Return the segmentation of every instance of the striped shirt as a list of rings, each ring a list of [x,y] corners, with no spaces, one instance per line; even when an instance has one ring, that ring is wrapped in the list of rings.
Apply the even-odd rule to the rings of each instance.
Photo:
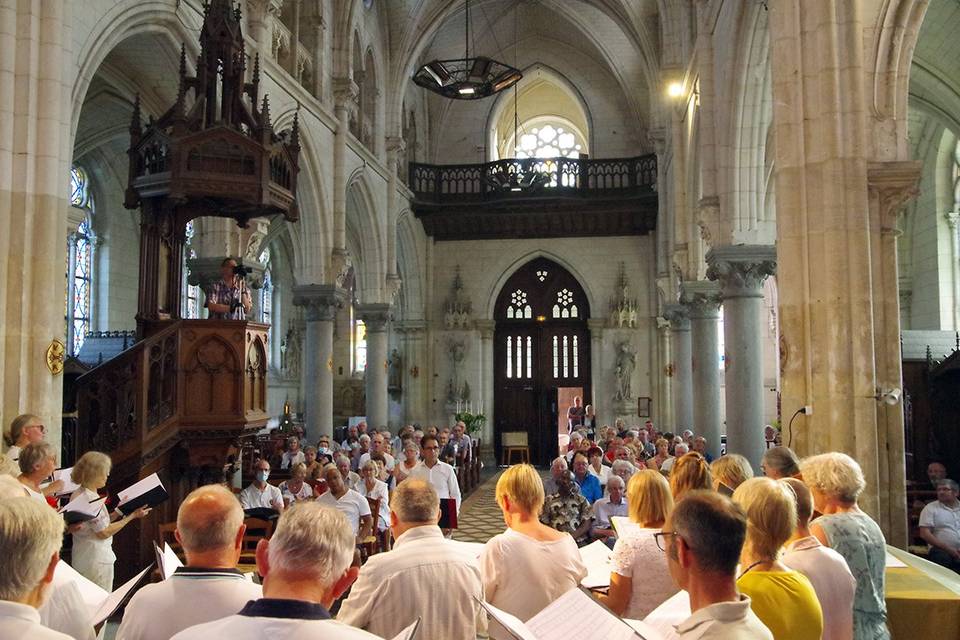
[[[235,286],[220,279],[211,285],[206,292],[206,300],[207,304],[221,304],[231,306],[234,300],[240,301],[246,291],[245,282],[241,279],[239,285]],[[211,311],[209,317],[213,319],[228,319],[245,320],[245,313],[242,304],[231,312],[223,313],[216,313]]]

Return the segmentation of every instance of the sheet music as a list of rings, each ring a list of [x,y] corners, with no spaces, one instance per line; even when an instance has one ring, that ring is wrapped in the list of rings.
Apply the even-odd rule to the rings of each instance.
[[[404,629],[391,640],[413,640],[418,632],[421,619],[419,616],[413,623]]]
[[[117,610],[124,600],[137,586],[143,578],[152,568],[153,566],[152,562],[149,566],[116,590],[108,595],[105,601],[94,611],[92,619],[93,626],[96,627],[105,621]]]
[[[537,640],[568,640],[572,638],[602,638],[606,640],[633,640],[638,637],[636,631],[607,609],[578,588],[574,588],[556,600],[527,622],[526,626]]]
[[[63,482],[63,486],[57,493],[57,495],[69,495],[81,487],[80,485],[74,482],[71,478],[72,467],[64,469],[58,469],[53,472],[53,480],[55,481],[59,480]]]
[[[78,589],[81,597],[90,612],[96,611],[109,595],[105,590],[85,577],[74,569],[67,563],[61,560],[56,564],[53,582],[54,587],[61,584],[74,583]]]
[[[59,513],[74,512],[90,516],[92,518],[98,516],[104,504],[105,498],[100,498],[90,501],[84,494],[80,494],[59,510]]]
[[[118,508],[131,501],[150,491],[158,488],[165,493],[167,493],[156,473],[155,473],[135,483],[118,494],[119,499]]]
[[[664,639],[671,640],[679,637],[674,627],[691,616],[691,609],[688,592],[681,590],[662,603],[647,616],[643,622],[659,631]]]
[[[598,540],[580,549],[581,559],[588,572],[580,584],[584,587],[590,589],[601,587],[608,587],[610,583],[611,566],[610,559],[612,552],[602,541]]]
[[[644,640],[668,640],[668,636],[661,632],[661,630],[643,621],[623,618],[623,621],[636,631]],[[678,638],[677,634],[673,633],[671,638]]]
[[[495,606],[478,599],[478,601],[485,610],[510,633],[518,640],[541,640],[535,635],[527,627],[521,620],[510,614],[501,610]]]
[[[165,580],[171,577],[177,569],[183,566],[180,559],[167,542],[164,542],[162,551],[157,545],[155,545],[161,576]]]
[[[629,532],[635,530],[639,530],[640,528],[638,524],[631,521],[629,518],[621,516],[612,516],[610,519],[612,527],[614,528],[617,533],[618,537],[624,537]]]

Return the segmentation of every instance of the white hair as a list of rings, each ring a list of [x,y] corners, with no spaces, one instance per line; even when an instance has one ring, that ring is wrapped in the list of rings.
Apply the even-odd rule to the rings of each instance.
[[[802,460],[800,464],[800,469],[803,480],[808,486],[819,491],[825,495],[844,502],[855,502],[866,485],[863,473],[858,463],[848,455],[840,452],[830,452],[809,457]]]
[[[689,452],[689,446],[684,442],[680,442],[675,445],[675,457],[679,457]],[[682,448],[682,453],[681,451]]]
[[[270,569],[294,575],[300,575],[315,579],[323,588],[329,588],[341,577],[353,560],[355,539],[351,527],[344,514],[336,509],[325,507],[315,502],[300,502],[289,508],[280,516],[276,530],[269,542],[268,551]]]
[[[358,439],[360,441],[369,441],[372,439],[371,438],[368,434],[364,433],[363,435],[362,433]]]
[[[561,467],[567,470],[568,466],[567,459],[563,456],[559,456],[553,460],[551,464],[551,468],[557,467]]]
[[[627,460],[618,459],[613,462],[611,466],[611,474],[619,476],[617,473],[618,470],[623,469],[628,469],[631,475],[637,471],[634,465]]]
[[[606,486],[609,489],[612,483],[618,483],[622,489],[625,485],[625,481],[620,476],[616,475],[611,475],[607,480]]]
[[[64,527],[62,517],[47,505],[26,496],[0,501],[0,557],[4,557],[4,569],[0,573],[0,601],[20,601],[40,584],[54,554],[60,549]]]

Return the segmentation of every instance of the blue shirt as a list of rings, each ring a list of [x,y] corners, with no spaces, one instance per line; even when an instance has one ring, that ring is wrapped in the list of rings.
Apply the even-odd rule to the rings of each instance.
[[[588,502],[592,504],[603,496],[603,491],[598,478],[588,472],[582,481],[574,478],[580,488],[581,495],[585,497]]]

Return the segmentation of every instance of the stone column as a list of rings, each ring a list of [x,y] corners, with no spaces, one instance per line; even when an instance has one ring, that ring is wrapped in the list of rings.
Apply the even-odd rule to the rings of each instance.
[[[482,438],[482,447],[481,454],[488,462],[492,462],[494,439],[493,431],[494,419],[494,382],[496,378],[496,372],[494,368],[494,342],[495,320],[477,320],[475,323],[480,335],[480,356],[481,360],[480,373],[481,386],[478,396],[483,403],[483,413],[487,418],[480,434]]]
[[[334,81],[335,109],[337,127],[334,140],[333,159],[333,249],[331,258],[332,264],[331,271],[335,277],[346,268],[348,261],[346,245],[346,157],[347,137],[349,133],[349,115],[360,90],[351,78],[341,78]]]
[[[682,283],[681,301],[688,307],[692,337],[691,344],[692,389],[695,400],[693,407],[693,424],[690,428],[698,435],[704,436],[707,441],[707,451],[714,458],[720,456],[722,427],[720,404],[719,326],[720,291],[717,283],[706,281],[691,281]]]
[[[422,320],[407,320],[394,323],[394,328],[401,336],[401,351],[403,360],[402,391],[403,420],[405,424],[411,424],[415,422],[423,422],[427,420],[426,385],[426,379],[421,380],[421,375],[427,375],[421,370],[422,364],[426,362],[424,345],[426,330],[426,322]]]
[[[337,311],[343,307],[347,298],[347,292],[333,285],[304,285],[294,287],[293,304],[305,307],[306,325],[303,352],[303,370],[306,430],[310,440],[315,440],[321,434],[333,435],[333,342],[334,320]]]
[[[358,316],[365,322],[367,345],[367,358],[365,376],[366,406],[366,417],[368,426],[379,429],[388,426],[388,396],[387,381],[388,335],[387,331],[390,318],[390,305],[381,303],[357,305]]]
[[[676,433],[693,427],[694,422],[693,411],[692,356],[692,347],[688,311],[685,306],[678,304],[665,305],[663,316],[670,322],[671,336],[671,350],[672,362],[667,366],[673,378],[672,388],[674,411],[674,422],[671,426]]]
[[[945,217],[950,231],[951,253],[951,272],[953,283],[954,303],[953,308],[954,326],[960,329],[960,228],[960,212],[955,211],[947,213]]]
[[[719,281],[722,291],[724,309],[725,385],[727,429],[727,452],[740,454],[746,457],[754,469],[758,469],[765,447],[763,435],[764,415],[763,349],[762,341],[763,281],[775,272],[776,249],[768,245],[727,245],[712,249],[708,254],[708,277]]]
[[[591,397],[589,403],[584,400],[584,404],[592,404],[595,415],[595,422],[599,424],[612,424],[617,416],[617,411],[613,406],[613,394],[602,395],[602,390],[614,388],[604,384],[604,377],[602,352],[603,348],[603,334],[606,324],[606,320],[602,318],[592,318],[587,320],[588,327],[591,339]]]

